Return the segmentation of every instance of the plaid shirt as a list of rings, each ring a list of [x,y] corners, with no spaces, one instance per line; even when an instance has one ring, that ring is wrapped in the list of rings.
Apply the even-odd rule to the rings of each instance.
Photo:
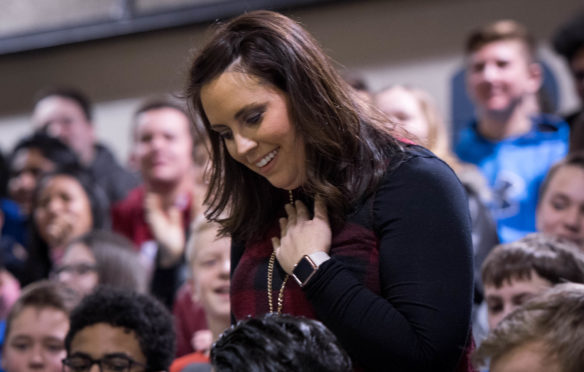
[[[281,235],[277,221],[271,227],[265,240],[246,244],[243,254],[233,273],[231,288],[232,312],[237,320],[250,316],[260,316],[269,312],[267,289],[268,261],[273,250],[270,238]],[[340,231],[334,234],[331,246],[330,255],[347,265],[356,277],[375,293],[380,294],[379,278],[378,247],[378,240],[373,230],[369,229],[354,222],[348,221]],[[293,315],[316,318],[315,311],[303,292],[294,279],[290,278],[287,282],[285,288],[282,312]],[[286,273],[275,260],[272,284],[272,295],[273,309],[277,309],[277,300],[279,291]]]

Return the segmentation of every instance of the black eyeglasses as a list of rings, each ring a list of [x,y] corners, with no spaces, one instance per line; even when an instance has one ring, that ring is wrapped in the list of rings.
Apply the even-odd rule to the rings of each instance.
[[[85,263],[78,263],[80,264],[64,265],[57,268],[51,273],[53,277],[59,277],[61,274],[66,273],[72,274],[78,276],[85,275],[91,272],[97,271],[97,265],[93,264]]]
[[[114,354],[112,355],[107,355],[99,359],[92,359],[91,357],[83,355],[77,355],[63,359],[62,361],[63,367],[67,366],[71,372],[88,372],[94,364],[98,365],[101,372],[128,372],[135,366],[143,367],[146,371],[146,365],[138,362],[122,354]],[[65,371],[64,367],[63,371]]]

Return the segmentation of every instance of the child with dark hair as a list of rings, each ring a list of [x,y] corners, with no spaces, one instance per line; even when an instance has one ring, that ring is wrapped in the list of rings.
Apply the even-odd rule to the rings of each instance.
[[[351,360],[332,332],[325,327],[321,322],[303,317],[297,317],[284,314],[268,314],[260,318],[250,318],[240,321],[234,326],[224,332],[221,337],[214,345],[211,351],[212,364],[216,372],[233,371],[270,371],[274,372],[297,371],[328,372],[348,372],[353,370]]]
[[[109,287],[102,287],[85,297],[78,307],[74,309],[70,317],[71,325],[64,342],[68,357],[62,362],[72,372],[81,372],[88,371],[94,363],[99,363],[102,370],[130,371],[134,365],[140,367],[146,371],[167,371],[174,357],[175,337],[171,314],[161,303],[151,296]]]
[[[485,298],[487,306],[489,328],[493,329],[505,317],[528,300],[540,294],[551,287],[564,282],[584,283],[584,256],[572,242],[562,238],[537,233],[529,235],[516,242],[496,246],[487,257],[482,268],[482,278],[485,290]]]
[[[58,372],[62,371],[61,360],[65,356],[64,339],[69,327],[69,314],[73,307],[78,303],[79,297],[72,291],[58,283],[46,281],[42,281],[30,285],[23,290],[20,297],[12,307],[6,322],[5,341],[2,350],[2,367],[7,372],[17,372],[31,370],[51,372]]]

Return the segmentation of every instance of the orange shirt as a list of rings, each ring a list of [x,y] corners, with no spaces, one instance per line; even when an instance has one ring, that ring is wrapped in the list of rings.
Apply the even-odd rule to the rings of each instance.
[[[187,365],[197,363],[210,363],[209,357],[202,353],[198,352],[194,352],[183,356],[178,358],[174,360],[169,369],[169,372],[181,372]]]

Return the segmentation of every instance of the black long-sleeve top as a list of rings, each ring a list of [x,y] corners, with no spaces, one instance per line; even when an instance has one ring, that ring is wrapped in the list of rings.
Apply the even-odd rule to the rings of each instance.
[[[471,227],[465,191],[450,168],[426,150],[414,147],[409,149],[408,158],[397,168],[386,174],[374,195],[362,202],[348,218],[342,230],[334,233],[330,253],[332,258],[321,265],[306,287],[300,289],[292,279],[286,284],[283,312],[318,318],[333,332],[358,366],[370,371],[470,371],[466,353],[469,345],[470,319],[473,285]],[[267,261],[272,249],[268,241],[264,244],[233,245],[232,310],[236,319],[267,313],[266,285]],[[279,268],[274,272],[273,297],[277,297],[285,273]],[[270,236],[279,236],[278,228],[273,226]]]

